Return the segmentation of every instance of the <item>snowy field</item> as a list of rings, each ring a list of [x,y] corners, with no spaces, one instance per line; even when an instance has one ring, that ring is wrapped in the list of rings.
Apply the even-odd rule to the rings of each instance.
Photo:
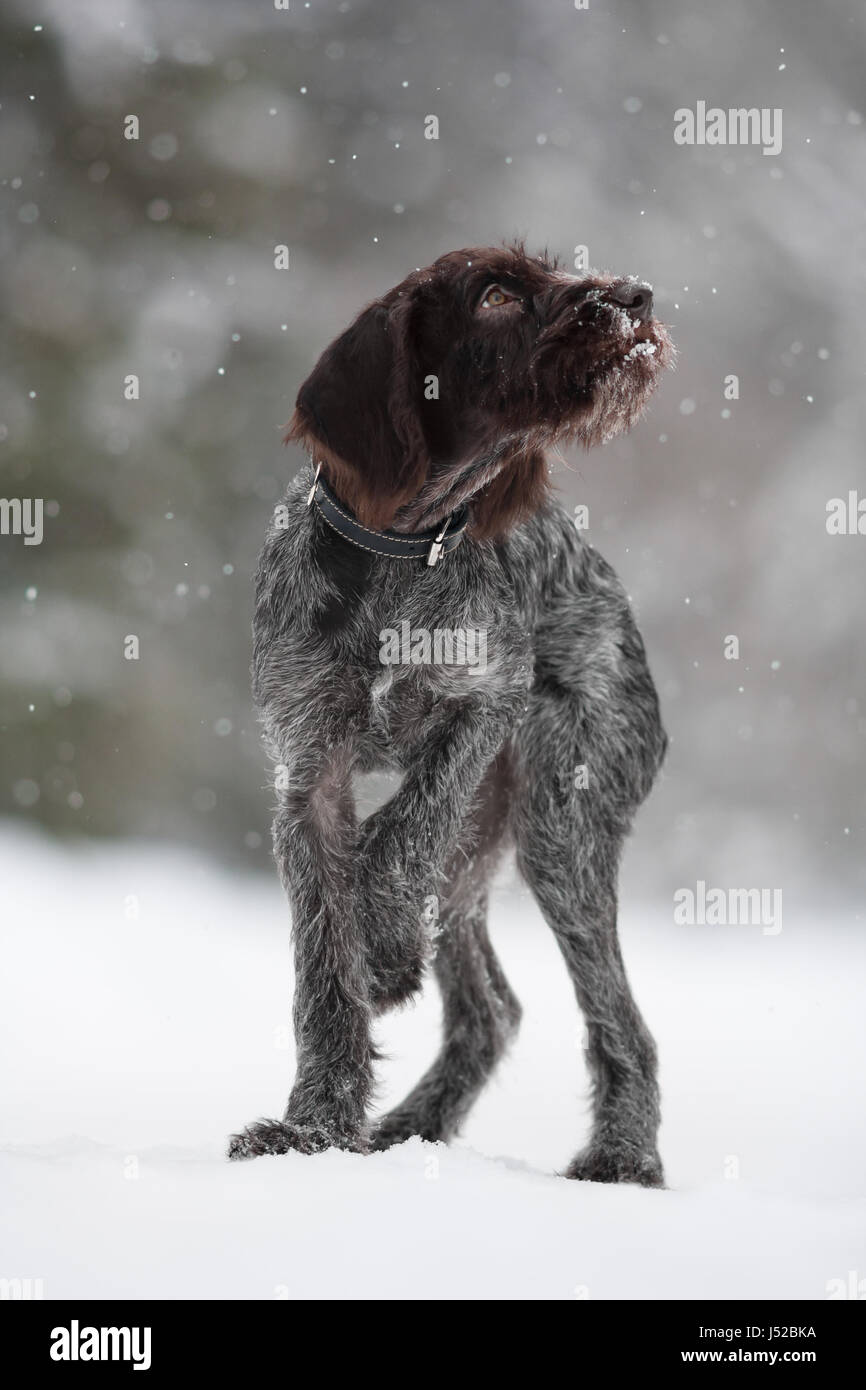
[[[0,1018],[5,1063],[0,1090],[0,1277],[42,1279],[45,1297],[436,1299],[825,1298],[828,1281],[866,1274],[863,978],[866,946],[844,927],[788,922],[778,937],[755,928],[682,927],[643,921],[632,891],[623,908],[624,949],[637,996],[660,1045],[665,1122],[660,1143],[671,1189],[662,1192],[571,1183],[557,1177],[585,1134],[587,1110],[578,1018],[558,952],[529,897],[506,879],[494,899],[493,936],[526,1012],[520,1038],[456,1144],[450,1149],[414,1141],[383,1155],[284,1156],[230,1166],[222,1156],[228,1132],[283,1106],[293,1068],[288,1019],[290,963],[287,914],[277,883],[222,873],[205,859],[132,845],[65,850],[8,826],[0,839],[3,906]],[[439,1011],[432,988],[418,1005],[380,1023],[382,1104],[398,1098],[419,1075],[435,1048]]]

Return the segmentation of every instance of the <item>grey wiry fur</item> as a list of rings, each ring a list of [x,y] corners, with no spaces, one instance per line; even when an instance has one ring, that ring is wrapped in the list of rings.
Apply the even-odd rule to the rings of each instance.
[[[230,1156],[386,1147],[414,1135],[445,1141],[454,1134],[516,1031],[521,1010],[491,947],[485,923],[488,879],[508,841],[559,944],[587,1024],[595,1110],[590,1142],[568,1167],[569,1177],[661,1185],[655,1048],[629,991],[616,937],[616,879],[622,841],[664,758],[665,740],[643,646],[622,587],[602,557],[583,541],[560,506],[546,497],[537,455],[548,441],[567,434],[591,444],[632,423],[672,353],[663,328],[645,312],[628,315],[630,281],[570,277],[517,249],[455,252],[379,301],[325,354],[300,396],[293,434],[306,440],[336,490],[368,524],[420,531],[468,497],[475,524],[461,546],[435,566],[370,555],[334,533],[306,499],[311,472],[292,483],[260,557],[254,632],[254,692],[279,774],[273,848],[293,912],[297,1073],[283,1120],[254,1123],[231,1140]],[[408,1097],[370,1132],[367,1115],[373,1083],[372,1018],[416,992],[429,961],[443,994],[444,1034],[440,1055]],[[381,664],[380,634],[407,621],[411,629],[485,631],[486,664]],[[359,825],[351,789],[355,773],[392,769],[404,777],[393,798]],[[423,386],[432,373],[439,379],[439,398],[428,403]],[[492,283],[507,285],[506,304],[484,290]]]

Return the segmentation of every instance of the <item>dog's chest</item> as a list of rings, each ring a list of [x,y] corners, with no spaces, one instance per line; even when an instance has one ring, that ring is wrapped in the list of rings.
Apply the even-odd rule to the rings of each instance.
[[[373,742],[406,751],[430,736],[431,730],[465,701],[493,705],[512,694],[515,687],[528,683],[531,663],[527,628],[514,604],[501,594],[496,604],[484,592],[468,602],[465,592],[442,585],[419,593],[418,589],[382,595],[364,645],[373,639],[375,658],[368,665],[367,727]]]
[[[511,681],[510,660],[503,652],[499,632],[489,621],[466,621],[454,623],[397,616],[382,625],[376,633],[376,663],[370,673],[368,715],[371,730],[386,732],[397,742],[415,741],[427,727],[464,700],[496,700],[498,692]]]

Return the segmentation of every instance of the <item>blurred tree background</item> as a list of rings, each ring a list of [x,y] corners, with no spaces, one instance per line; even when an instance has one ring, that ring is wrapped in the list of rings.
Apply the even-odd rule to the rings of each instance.
[[[571,260],[585,244],[591,264],[649,278],[680,350],[680,364],[635,432],[592,455],[570,454],[556,469],[565,503],[589,506],[591,539],[619,570],[637,606],[674,741],[666,778],[645,814],[635,848],[652,892],[691,881],[783,886],[801,896],[858,903],[863,891],[864,536],[828,536],[826,502],[865,486],[863,388],[865,8],[856,0],[728,0],[590,0],[586,11],[567,1],[290,0],[60,0],[7,0],[0,23],[3,349],[0,371],[0,496],[45,499],[43,544],[0,535],[0,810],[66,836],[138,835],[197,845],[257,867],[267,865],[270,792],[248,692],[251,574],[270,511],[303,458],[279,444],[297,387],[324,346],[364,302],[448,248],[522,236]],[[783,109],[783,152],[674,144],[674,111],[697,103]],[[139,636],[140,660],[124,659],[126,635]],[[740,660],[725,660],[724,639],[739,636]],[[726,375],[739,376],[739,400],[724,399]],[[423,138],[427,115],[439,117],[439,140]],[[129,374],[140,378],[140,399],[124,399]],[[277,245],[289,247],[289,269],[274,268]],[[127,116],[138,117],[138,140],[124,138]]]

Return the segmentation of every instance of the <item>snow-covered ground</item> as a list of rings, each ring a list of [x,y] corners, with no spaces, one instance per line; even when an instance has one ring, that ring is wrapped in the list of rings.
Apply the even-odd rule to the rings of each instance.
[[[519,1041],[452,1148],[413,1141],[384,1155],[292,1155],[230,1166],[223,1157],[226,1134],[257,1116],[279,1112],[292,1074],[288,918],[277,883],[224,873],[203,858],[141,846],[61,848],[8,826],[0,837],[3,916],[0,1027],[5,1061],[0,1089],[0,1277],[42,1279],[45,1297],[505,1299],[771,1297],[822,1299],[830,1280],[866,1275],[863,979],[866,945],[842,926],[788,921],[778,937],[754,927],[675,927],[672,921],[645,922],[631,892],[623,905],[623,933],[632,982],[661,1049],[665,1120],[661,1144],[671,1189],[663,1192],[570,1183],[557,1176],[585,1134],[587,1110],[578,1018],[557,948],[528,896],[506,879],[493,901],[493,936],[526,1011]],[[382,1104],[397,1098],[418,1076],[435,1048],[439,1012],[432,987],[420,1004],[380,1023]]]

